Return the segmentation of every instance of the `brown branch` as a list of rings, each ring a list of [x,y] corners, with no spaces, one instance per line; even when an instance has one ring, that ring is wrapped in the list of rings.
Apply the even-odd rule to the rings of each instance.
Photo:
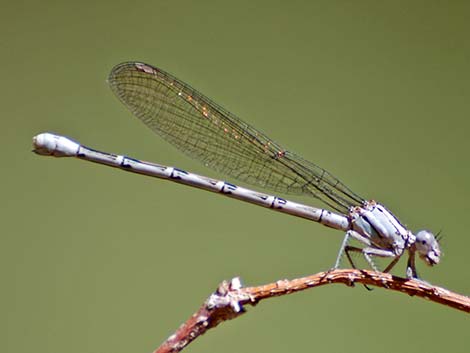
[[[220,284],[218,288],[205,302],[198,311],[194,314],[171,336],[153,353],[178,353],[192,341],[220,323],[224,321],[236,318],[245,312],[243,305],[256,305],[260,300],[293,293],[314,287],[335,283],[341,283],[352,287],[357,283],[380,287],[423,298],[459,310],[470,313],[470,298],[430,284],[419,280],[396,277],[390,274],[365,270],[345,269],[339,269],[291,280],[283,280],[262,286],[242,288],[239,278],[234,278],[229,282],[225,281]]]

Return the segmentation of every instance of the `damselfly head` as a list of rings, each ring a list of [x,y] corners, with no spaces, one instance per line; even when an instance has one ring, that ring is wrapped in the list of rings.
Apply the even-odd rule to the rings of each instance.
[[[416,233],[416,241],[414,245],[417,253],[421,259],[425,261],[428,265],[432,266],[438,264],[440,260],[441,253],[439,244],[438,239],[432,232],[426,230],[422,230]]]

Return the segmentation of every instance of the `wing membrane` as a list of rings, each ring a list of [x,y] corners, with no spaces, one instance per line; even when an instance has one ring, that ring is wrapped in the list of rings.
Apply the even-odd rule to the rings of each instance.
[[[112,69],[108,81],[113,91],[135,116],[144,122],[148,127],[189,156],[202,162],[207,166],[217,171],[247,183],[287,194],[310,195],[320,200],[330,207],[346,214],[349,207],[360,204],[363,200],[327,171],[285,149],[262,133],[240,119],[188,85],[162,70],[146,64],[134,62],[129,62],[118,65]]]

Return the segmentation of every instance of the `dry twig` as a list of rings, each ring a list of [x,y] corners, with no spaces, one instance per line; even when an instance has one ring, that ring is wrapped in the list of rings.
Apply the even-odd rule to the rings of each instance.
[[[379,287],[400,292],[419,297],[463,311],[470,313],[470,298],[430,284],[419,280],[396,277],[390,274],[365,270],[345,269],[339,269],[291,280],[283,280],[262,286],[242,288],[239,278],[235,278],[230,281],[223,281],[218,288],[188,320],[178,328],[176,332],[165,341],[154,353],[178,353],[192,341],[220,323],[224,321],[236,318],[245,312],[243,305],[256,305],[260,300],[292,293],[314,287],[335,283],[342,283],[352,287],[356,283]]]

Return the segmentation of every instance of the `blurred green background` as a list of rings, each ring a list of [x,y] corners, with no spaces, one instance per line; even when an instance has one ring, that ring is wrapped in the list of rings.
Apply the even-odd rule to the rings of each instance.
[[[419,263],[420,274],[429,281],[464,294],[470,293],[468,214],[469,186],[470,42],[469,1],[289,1],[27,1],[3,2],[0,17],[1,122],[2,196],[0,352],[31,352],[150,352],[198,308],[221,280],[240,275],[247,286],[315,273],[331,267],[343,236],[322,226],[201,191],[70,159],[45,158],[31,154],[31,136],[46,130],[70,136],[91,147],[166,164],[215,177],[224,178],[189,159],[156,136],[126,110],[112,94],[105,81],[110,69],[119,62],[135,59],[153,64],[179,77],[293,151],[331,171],[359,194],[382,201],[412,229],[427,228],[444,233],[442,264],[430,269]],[[187,347],[188,352],[287,352],[302,351],[337,352],[388,352],[393,351],[468,352],[468,315],[418,298],[378,289],[373,291],[332,285],[261,303],[239,319],[224,324]],[[299,198],[301,202],[318,205],[317,201]],[[403,265],[395,273],[403,275]]]

